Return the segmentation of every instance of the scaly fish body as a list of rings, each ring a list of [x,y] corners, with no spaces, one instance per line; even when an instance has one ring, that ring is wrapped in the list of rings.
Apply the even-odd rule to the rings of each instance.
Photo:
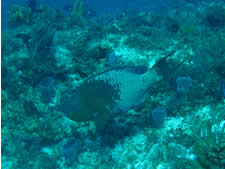
[[[150,95],[147,90],[153,83],[157,82],[163,78],[157,73],[155,69],[144,71],[144,68],[139,66],[140,67],[130,67],[116,68],[112,69],[89,78],[82,83],[77,90],[78,94],[77,100],[70,101],[69,104],[64,106],[71,106],[67,108],[67,112],[72,120],[77,121],[86,121],[93,120],[95,123],[97,128],[104,128],[105,122],[113,116],[118,113],[125,112],[132,108],[134,108],[139,105],[143,103]],[[79,109],[78,109],[73,106],[79,106]],[[76,102],[79,101],[79,104]],[[73,111],[78,110],[80,111]]]
[[[161,80],[162,77],[157,74],[155,70],[148,71],[142,74],[139,74],[134,72],[130,72],[129,69],[131,68],[123,68],[119,69],[111,70],[109,71],[89,79],[88,82],[99,80],[103,81],[103,82],[108,84],[117,92],[118,96],[118,97],[113,98],[114,100],[114,105],[112,109],[107,111],[116,112],[120,111],[124,112],[127,111],[132,108],[137,106],[145,100],[149,94],[147,91],[151,84]]]

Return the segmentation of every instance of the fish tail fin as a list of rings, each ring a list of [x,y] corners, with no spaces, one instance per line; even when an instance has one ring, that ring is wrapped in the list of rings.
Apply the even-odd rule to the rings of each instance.
[[[176,52],[174,51],[171,52],[162,58],[158,61],[156,63],[152,68],[156,70],[158,74],[162,75],[163,77],[163,79],[167,79],[169,76],[170,78],[170,76],[173,71],[173,70],[170,66],[167,60],[170,57]]]
[[[163,77],[163,79],[171,79],[174,73],[177,69],[180,66],[186,61],[184,60],[179,63],[180,64],[172,65],[172,64],[168,62],[168,58],[169,58],[175,54],[173,53],[177,52],[174,50],[172,51],[168,54],[162,58],[157,62],[156,63],[153,67],[157,72],[157,73],[162,75]]]

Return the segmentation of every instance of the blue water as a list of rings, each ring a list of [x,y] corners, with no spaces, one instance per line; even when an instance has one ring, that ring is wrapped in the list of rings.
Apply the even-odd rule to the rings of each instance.
[[[26,0],[3,0],[2,5],[1,60],[1,165],[3,169],[142,169],[176,168],[181,169],[225,169],[225,30],[225,2],[221,0],[127,0]]]
[[[90,1],[86,0],[83,0],[84,6],[85,9],[93,11],[97,16],[109,15],[114,16],[120,15],[121,13],[125,11],[130,13],[131,14],[136,14],[137,12],[144,11],[150,11],[148,10],[154,11],[159,13],[163,13],[168,12],[169,9],[182,7],[184,4],[184,0],[150,0],[152,1],[146,0],[122,0],[124,1],[116,0],[112,1],[98,0],[94,0]],[[71,6],[72,8],[75,1],[76,0],[68,0],[64,1],[60,0],[36,0],[37,6],[43,5],[46,6],[53,7],[61,10],[65,12],[66,14],[65,7],[67,6]],[[10,14],[11,14],[10,9],[10,7],[14,4],[26,4],[29,0],[11,0],[7,1],[3,1],[2,4],[2,27],[5,28],[7,24],[7,19]]]

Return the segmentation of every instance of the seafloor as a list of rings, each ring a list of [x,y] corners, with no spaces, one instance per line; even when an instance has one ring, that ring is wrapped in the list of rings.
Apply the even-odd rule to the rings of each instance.
[[[65,16],[58,9],[43,7],[35,10],[27,6],[12,6],[11,16],[8,20],[10,27],[2,32],[2,90],[1,94],[2,124],[2,155],[1,164],[3,169],[43,169],[66,168],[95,169],[195,169],[225,169],[225,100],[225,6],[224,2],[207,4],[198,7],[190,1],[187,5],[181,8],[170,10],[167,15],[161,15],[149,12],[141,12],[134,16],[125,12],[116,18],[110,19],[98,19],[85,16],[82,11],[76,10],[70,16]],[[93,122],[75,122],[69,119],[61,110],[63,95],[74,91],[84,79],[92,75],[120,65],[146,65],[151,68],[157,60],[172,52],[170,63],[176,67],[170,80],[165,80],[151,88],[151,96],[141,108],[129,111],[120,115],[116,121],[121,125],[119,130],[112,125],[108,133],[98,133]],[[152,112],[163,106],[168,113],[163,126],[155,128],[151,125]]]

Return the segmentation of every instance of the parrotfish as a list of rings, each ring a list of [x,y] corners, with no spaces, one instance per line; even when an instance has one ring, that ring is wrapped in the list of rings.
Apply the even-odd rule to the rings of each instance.
[[[111,119],[120,113],[123,113],[142,104],[149,98],[150,94],[148,90],[152,85],[161,80],[165,74],[160,72],[160,65],[163,65],[163,70],[165,65],[164,60],[159,61],[164,64],[159,64],[159,62],[149,70],[144,66],[134,66],[120,67],[114,68],[93,76],[87,79],[78,87],[76,92],[63,103],[63,112],[65,112],[71,120],[79,122],[90,121],[94,121],[97,129],[103,129],[107,121]],[[163,72],[167,72],[164,69]]]

